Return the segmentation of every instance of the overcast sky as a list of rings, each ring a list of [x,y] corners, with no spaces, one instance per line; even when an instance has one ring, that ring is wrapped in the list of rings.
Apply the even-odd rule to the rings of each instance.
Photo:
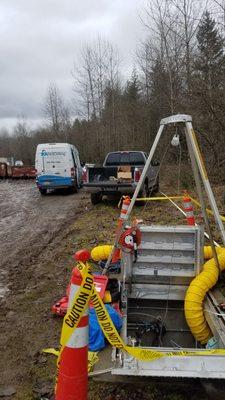
[[[144,37],[145,33],[142,25],[139,16],[146,1],[142,0],[27,0],[0,0],[0,31],[1,35],[0,48],[0,128],[13,126],[16,122],[19,115],[24,114],[33,127],[41,118],[41,106],[50,82],[55,82],[61,91],[66,101],[70,101],[72,97],[72,88],[73,80],[71,74],[74,63],[78,60],[81,47],[92,40],[96,39],[99,35],[117,45],[123,62],[123,69],[124,73],[131,71],[135,61],[135,51],[138,41]]]

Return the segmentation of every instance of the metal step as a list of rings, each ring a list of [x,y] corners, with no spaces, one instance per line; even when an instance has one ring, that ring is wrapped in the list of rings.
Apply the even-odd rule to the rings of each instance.
[[[139,255],[138,253],[137,262],[140,263],[148,263],[149,265],[154,264],[175,264],[190,264],[194,265],[196,259],[192,256],[188,256],[184,254],[179,256],[175,254],[171,255],[168,255],[168,253],[162,254],[160,251],[158,255]]]
[[[132,284],[132,289],[130,293],[129,294],[129,289],[127,294],[128,298],[144,299],[167,300],[184,300],[185,296],[188,286],[182,285],[169,285],[149,284]]]
[[[135,264],[133,268],[133,279],[135,280],[136,277],[139,276],[145,277],[146,280],[149,276],[163,276],[168,277],[172,276],[187,277],[194,277],[195,275],[195,271],[193,265],[189,265],[189,267],[184,270],[183,265],[178,265],[173,267],[167,268],[164,266],[160,267],[159,265],[141,265]]]
[[[140,245],[138,247],[138,251],[143,250],[159,250],[182,251],[193,251],[194,249],[193,243],[180,243],[176,242],[172,243],[158,242],[148,242],[142,241]]]

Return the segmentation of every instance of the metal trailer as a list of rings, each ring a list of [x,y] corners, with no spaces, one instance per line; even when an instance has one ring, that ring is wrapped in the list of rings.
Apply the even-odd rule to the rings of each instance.
[[[36,171],[34,166],[12,166],[11,169],[11,173],[10,177],[13,179],[35,179],[36,175]]]
[[[146,331],[138,341],[135,335],[138,321],[146,325],[151,318],[160,317],[161,323],[165,324],[165,332],[161,344],[155,348],[163,352],[185,350],[192,351],[198,349],[203,355],[183,355],[160,358],[150,362],[140,361],[121,351],[111,374],[118,376],[131,376],[141,377],[145,376],[166,377],[207,378],[225,379],[225,356],[217,354],[205,355],[203,346],[196,342],[187,326],[184,315],[184,298],[188,285],[195,276],[199,274],[203,260],[203,233],[200,227],[174,226],[141,226],[142,240],[138,251],[136,264],[131,255],[123,253],[122,262],[122,274],[120,278],[122,289],[122,302],[124,314],[124,322],[121,335],[126,344],[154,349],[152,333]],[[215,262],[218,267],[218,260],[207,214],[202,189],[202,185],[207,195],[224,245],[225,243],[225,232],[208,178],[192,125],[192,118],[187,115],[177,115],[162,120],[160,126],[143,171],[120,230],[118,230],[113,249],[107,261],[104,271],[105,273],[109,267],[114,249],[118,247],[118,242],[122,232],[128,222],[132,209],[145,178],[146,173],[154,155],[158,143],[166,126],[179,124],[183,124],[196,185],[198,196],[200,200],[206,228],[212,248]],[[216,288],[207,293],[204,304],[205,317],[217,341],[220,348],[225,349],[225,317],[218,307],[218,298],[222,295]]]
[[[140,226],[142,238],[138,251],[137,259],[135,263],[132,254],[123,253],[122,262],[122,301],[124,316],[123,327],[121,335],[125,343],[164,352],[170,352],[204,350],[205,348],[196,342],[186,323],[184,313],[184,300],[187,289],[192,279],[200,273],[203,262],[203,243],[204,233],[202,227],[196,226]],[[117,360],[117,364],[112,371],[112,375],[168,377],[203,378],[225,378],[225,355],[179,356],[164,357],[154,361],[140,361],[122,352]],[[214,292],[212,290],[205,299],[205,307],[213,312],[207,314],[207,321],[217,340],[219,348],[225,348],[225,320],[224,316],[219,317],[215,302],[213,303]],[[137,343],[137,334],[139,326],[148,327],[149,322],[159,318],[166,331],[162,336],[162,343],[156,347],[152,345],[154,341],[154,332],[146,330],[143,334],[139,343]]]
[[[0,163],[0,178],[4,178],[4,179],[8,178],[17,179],[35,179],[36,175],[36,171],[34,166],[13,166],[9,165],[6,163]]]

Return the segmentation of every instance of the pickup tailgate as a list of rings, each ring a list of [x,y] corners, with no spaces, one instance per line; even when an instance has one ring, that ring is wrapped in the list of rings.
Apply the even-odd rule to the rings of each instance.
[[[87,171],[87,181],[89,182],[84,183],[82,186],[92,188],[90,187],[107,188],[126,187],[132,187],[134,183],[133,176],[134,178],[134,167],[131,168],[131,173],[132,179],[124,179],[120,178],[120,179],[117,178],[118,174],[118,167],[90,167]]]

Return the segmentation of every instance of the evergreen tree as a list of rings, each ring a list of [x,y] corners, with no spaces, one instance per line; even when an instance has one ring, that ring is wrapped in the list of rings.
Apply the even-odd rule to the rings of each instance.
[[[201,142],[207,151],[207,156],[210,164],[214,167],[218,168],[219,173],[221,163],[224,157],[222,149],[224,146],[224,133],[225,129],[224,118],[225,96],[224,97],[225,79],[225,67],[224,44],[223,39],[219,33],[215,22],[211,17],[208,11],[204,14],[197,33],[197,39],[198,43],[195,65],[195,70],[193,78],[193,109],[192,113],[199,122],[198,125],[201,136]]]
[[[134,103],[138,102],[140,95],[140,85],[138,76],[135,67],[132,72],[131,79],[127,81],[126,88],[124,94],[128,101],[130,102],[134,102]]]
[[[221,81],[223,82],[223,76],[225,67],[224,46],[223,39],[219,33],[215,22],[211,17],[208,11],[206,11],[201,22],[197,33],[198,49],[198,54],[196,63],[195,67],[201,78],[203,82],[207,83],[207,87],[216,88],[220,85]]]

